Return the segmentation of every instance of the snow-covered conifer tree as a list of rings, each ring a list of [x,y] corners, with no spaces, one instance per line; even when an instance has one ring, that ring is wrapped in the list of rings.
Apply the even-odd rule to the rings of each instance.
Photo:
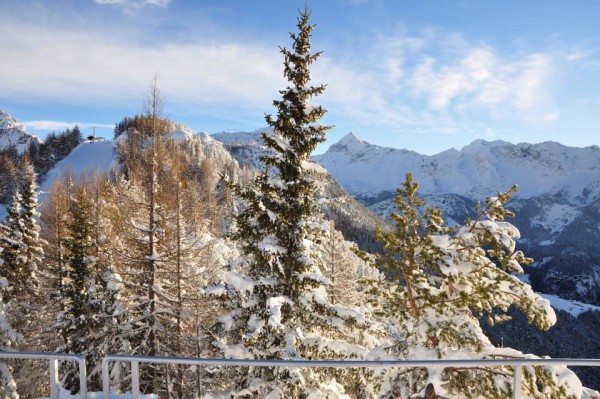
[[[356,244],[345,240],[341,232],[335,229],[334,223],[330,221],[327,224],[327,228],[320,240],[315,252],[320,267],[323,273],[332,282],[327,288],[330,300],[334,304],[342,304],[355,306],[359,306],[365,302],[364,294],[365,288],[364,284],[360,283],[361,279],[368,278],[375,278],[379,273],[357,254],[357,248]]]
[[[325,86],[310,86],[310,66],[321,53],[311,53],[310,37],[313,26],[309,24],[309,11],[304,9],[298,19],[298,34],[292,33],[292,50],[281,48],[284,59],[284,74],[290,85],[281,92],[282,99],[274,101],[278,116],[267,115],[266,120],[274,134],[263,133],[264,144],[273,152],[261,158],[265,168],[247,188],[234,187],[243,205],[237,219],[237,230],[232,236],[241,243],[243,256],[233,263],[224,284],[208,291],[225,296],[224,306],[232,310],[221,318],[221,336],[215,343],[226,357],[265,359],[338,359],[359,358],[365,355],[364,336],[365,315],[357,309],[331,303],[325,288],[330,282],[323,274],[313,253],[326,225],[314,204],[315,178],[323,169],[310,161],[309,156],[319,142],[324,141],[329,126],[316,124],[326,110],[312,103],[311,98],[322,93]],[[235,383],[224,393],[233,397],[293,397],[330,398],[345,397],[360,386],[361,372],[259,368],[251,368],[235,374]]]
[[[98,328],[99,320],[104,315],[100,314],[100,304],[97,298],[99,288],[95,276],[97,272],[96,244],[92,234],[91,205],[84,186],[74,187],[70,202],[69,211],[70,219],[68,235],[64,242],[66,253],[64,261],[65,265],[65,275],[63,287],[64,310],[59,314],[57,324],[55,328],[65,339],[65,343],[58,348],[59,352],[83,354],[90,365],[97,363],[102,358],[95,355],[97,342],[93,342],[94,335]],[[66,361],[62,366],[65,377],[64,386],[75,393],[79,387],[79,377],[76,365]]]
[[[4,293],[4,302],[8,303],[14,298],[25,298],[25,293],[27,286],[23,283],[28,280],[28,273],[22,259],[21,252],[24,245],[22,241],[22,237],[21,202],[22,202],[20,192],[18,191],[13,195],[13,199],[7,210],[7,215],[5,221],[0,226],[0,247],[2,251],[0,255],[3,261],[2,270],[2,275],[6,280],[11,289]]]
[[[106,221],[103,196],[107,190],[105,178],[95,175],[88,179],[83,175],[79,184],[59,182],[49,192],[44,210],[44,233],[49,239],[49,243],[59,244],[61,250],[56,253],[49,251],[52,255],[48,260],[49,264],[42,275],[48,301],[44,309],[46,318],[52,317],[51,321],[46,321],[44,340],[49,340],[46,350],[81,354],[85,357],[88,367],[88,389],[93,390],[101,389],[100,367],[102,359],[106,354],[124,352],[123,341],[120,334],[127,327],[121,314],[124,305],[119,300],[121,287],[120,277],[111,263],[110,245],[106,237],[109,231]],[[75,364],[67,361],[61,365],[64,386],[74,392],[79,388],[78,371]]]
[[[20,189],[21,195],[21,218],[22,222],[21,227],[22,240],[24,245],[23,252],[25,262],[30,277],[27,284],[34,293],[39,284],[37,273],[42,264],[44,255],[43,248],[43,240],[39,237],[40,227],[38,223],[38,219],[40,215],[38,211],[39,206],[38,199],[38,194],[36,181],[37,177],[32,164],[25,158],[22,159],[20,167],[22,171],[22,181]]]
[[[10,291],[5,293],[5,302],[9,302],[9,313],[12,320],[12,326],[25,337],[38,332],[30,331],[32,327],[30,323],[37,317],[33,316],[38,290],[38,270],[42,264],[43,252],[42,245],[43,241],[39,236],[40,228],[37,221],[39,217],[37,195],[36,175],[31,164],[24,157],[20,164],[22,171],[22,180],[9,208],[5,223],[0,228],[4,231],[0,238],[0,245],[3,249],[2,257],[4,261],[4,276],[11,287]]]
[[[17,333],[17,339],[11,343],[14,350],[34,350],[39,347],[38,337],[41,327],[41,319],[39,315],[39,286],[38,271],[42,264],[43,250],[42,246],[43,241],[39,236],[37,191],[36,176],[32,166],[27,157],[23,157],[20,162],[21,176],[17,191],[14,195],[4,224],[0,225],[0,246],[3,251],[0,257],[3,261],[0,276],[5,279],[11,290],[5,290],[3,300],[7,317],[10,324]],[[18,363],[13,370],[13,375],[18,382],[21,378],[30,377],[38,373],[31,368],[31,364]],[[20,389],[29,391],[30,387],[23,383]],[[23,391],[21,394],[27,396]]]
[[[390,215],[395,225],[392,231],[377,230],[376,234],[384,250],[374,263],[390,277],[387,285],[378,280],[371,290],[379,313],[389,330],[389,342],[375,349],[370,356],[377,358],[428,359],[450,358],[471,359],[525,357],[522,353],[510,348],[495,348],[483,332],[479,323],[480,317],[488,317],[491,323],[506,320],[509,307],[513,306],[526,314],[529,321],[546,330],[557,321],[548,301],[531,291],[531,287],[512,274],[523,272],[521,265],[530,261],[519,251],[515,250],[515,240],[519,238],[519,231],[503,219],[513,214],[503,207],[513,189],[487,199],[484,207],[477,210],[477,217],[453,228],[445,227],[439,209],[425,206],[425,201],[417,196],[417,185],[408,173],[405,182],[398,188],[395,200],[397,212]],[[375,390],[380,398],[407,397],[424,392],[427,385],[432,382],[437,394],[442,396],[468,398],[512,398],[513,367],[485,367],[462,368],[452,367],[443,369],[394,369],[383,372]],[[581,385],[574,374],[563,367],[525,367],[521,398],[580,398],[582,393]]]
[[[5,300],[5,292],[9,290],[8,281],[3,277],[1,271],[0,274],[0,352],[10,350],[13,342],[17,340],[17,333],[13,330],[8,318]],[[19,399],[16,383],[13,377],[10,366],[0,360],[0,397],[7,399]],[[0,272],[3,266],[3,259],[0,257]],[[0,247],[0,256],[2,255],[2,247]],[[0,230],[0,236],[4,233]]]

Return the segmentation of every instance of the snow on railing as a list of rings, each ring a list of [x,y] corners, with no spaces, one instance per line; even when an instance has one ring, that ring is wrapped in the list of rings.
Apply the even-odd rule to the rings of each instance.
[[[80,387],[79,394],[80,398],[85,399],[87,395],[87,373],[85,360],[81,355],[56,353],[26,352],[0,352],[0,359],[17,359],[40,360],[49,360],[50,380],[50,399],[59,399],[60,383],[58,373],[58,360],[69,361],[73,361],[78,364]]]
[[[139,382],[139,363],[218,366],[241,366],[264,367],[310,367],[343,368],[363,367],[372,368],[403,367],[467,367],[512,366],[514,370],[513,391],[513,399],[521,399],[522,366],[585,366],[600,367],[600,359],[550,359],[528,358],[492,359],[444,360],[381,360],[377,361],[349,360],[270,360],[236,359],[192,358],[176,357],[161,357],[118,355],[109,355],[102,360],[103,399],[109,399],[109,362],[127,362],[131,363],[132,399],[140,399]]]

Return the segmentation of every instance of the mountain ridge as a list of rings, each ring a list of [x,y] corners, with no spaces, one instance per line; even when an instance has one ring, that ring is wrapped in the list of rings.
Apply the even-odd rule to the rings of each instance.
[[[350,133],[334,144],[325,153],[312,157],[319,162],[353,195],[367,198],[385,191],[393,191],[403,179],[406,172],[411,172],[414,180],[420,182],[420,190],[423,194],[450,193],[473,199],[480,199],[517,184],[520,188],[514,197],[527,198],[564,191],[571,203],[586,203],[586,197],[591,198],[600,194],[600,148],[596,146],[584,147],[568,147],[556,142],[545,142],[537,144],[522,143],[514,144],[499,140],[493,141],[477,140],[459,150],[452,149],[433,155],[424,155],[408,150],[377,146],[369,143]]]

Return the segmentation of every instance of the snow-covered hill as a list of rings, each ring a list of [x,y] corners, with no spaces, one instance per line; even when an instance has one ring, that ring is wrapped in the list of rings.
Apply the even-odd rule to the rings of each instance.
[[[71,173],[75,179],[83,174],[90,175],[95,173],[102,174],[108,173],[114,168],[118,167],[116,157],[115,147],[126,138],[126,133],[119,136],[115,141],[85,141],[78,146],[66,157],[57,163],[46,175],[40,187],[42,194],[41,198],[43,201],[43,193],[47,192],[54,181],[67,172]],[[192,133],[190,129],[182,125],[175,124],[171,127],[175,129],[168,135],[177,143],[192,146],[199,161],[206,158],[214,162],[217,170],[221,170],[224,165],[235,162],[233,158],[221,143],[205,133]]]
[[[39,136],[28,133],[23,126],[18,124],[14,118],[0,109],[0,149],[6,149],[14,146],[20,155],[27,149],[32,142],[40,142]]]
[[[57,163],[47,174],[44,181],[41,185],[40,190],[43,193],[47,192],[52,183],[62,175],[68,171],[76,178],[83,174],[90,175],[96,173],[103,174],[109,172],[115,161],[115,153],[114,149],[115,143],[111,141],[85,141],[78,146],[66,157]]]
[[[393,191],[403,179],[406,172],[411,172],[414,180],[419,182],[422,194],[454,194],[473,199],[480,199],[499,190],[505,190],[515,183],[520,187],[516,197],[529,198],[546,194],[563,193],[570,203],[584,203],[600,193],[600,148],[596,146],[581,148],[568,147],[552,142],[537,144],[513,144],[501,141],[490,142],[478,140],[459,150],[451,149],[433,156],[422,155],[408,150],[380,147],[369,143],[350,133],[322,154],[314,157],[353,195],[361,197],[373,197],[387,191]]]

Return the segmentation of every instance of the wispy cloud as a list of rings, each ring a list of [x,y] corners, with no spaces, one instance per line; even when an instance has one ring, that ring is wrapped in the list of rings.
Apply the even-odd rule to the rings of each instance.
[[[557,119],[560,115],[555,108],[554,98],[557,94],[553,89],[565,57],[549,50],[522,51],[512,54],[503,53],[482,42],[470,42],[459,35],[444,35],[432,32],[420,36],[392,35],[382,37],[369,48],[363,49],[365,53],[360,63],[350,58],[337,60],[329,59],[321,67],[320,74],[329,84],[326,96],[332,107],[344,110],[345,114],[357,116],[367,125],[386,126],[403,131],[449,134],[465,130],[466,125],[476,129],[482,128],[481,124],[496,124],[504,119],[518,120],[522,123],[547,123]],[[570,60],[574,61],[578,57],[570,56]]]
[[[5,97],[16,99],[39,98],[62,102],[66,104],[95,103],[102,105],[130,104],[141,99],[154,75],[159,74],[159,83],[166,97],[167,104],[183,104],[201,114],[203,110],[224,109],[229,113],[233,107],[239,111],[261,105],[270,104],[282,84],[281,71],[281,59],[275,48],[247,42],[210,41],[181,43],[177,42],[156,43],[150,37],[144,42],[133,40],[114,31],[110,36],[94,30],[66,30],[51,26],[38,26],[10,21],[0,26],[0,52],[6,61],[0,63],[0,86]]]
[[[431,57],[424,58],[413,70],[409,82],[409,86],[415,96],[426,100],[429,107],[434,110],[442,110],[453,106],[462,108],[483,106],[488,108],[492,113],[502,106],[511,109],[525,110],[544,105],[546,96],[545,89],[552,75],[553,61],[551,55],[542,53],[529,54],[514,60],[503,60],[488,47],[474,46],[451,62],[442,63]]]
[[[27,128],[37,130],[63,130],[70,129],[77,125],[81,129],[94,128],[92,127],[101,128],[114,128],[114,124],[108,124],[89,122],[76,122],[64,121],[42,120],[33,120],[29,121],[23,121],[19,123]]]

